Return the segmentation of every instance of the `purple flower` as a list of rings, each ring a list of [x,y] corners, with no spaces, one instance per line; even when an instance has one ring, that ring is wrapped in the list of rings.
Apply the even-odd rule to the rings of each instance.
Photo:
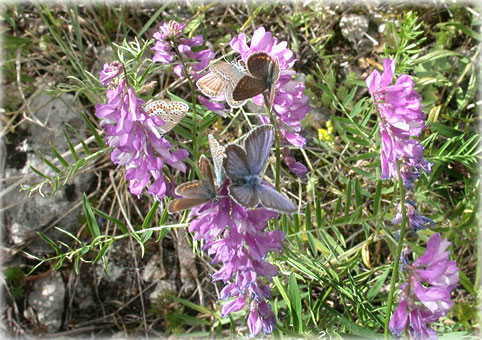
[[[305,177],[308,171],[308,169],[301,163],[296,161],[296,159],[290,155],[290,151],[289,148],[285,147],[284,150],[284,161],[290,170],[290,171],[301,178]]]
[[[445,238],[442,242],[440,235],[437,233],[432,235],[427,243],[426,252],[411,264],[405,264],[403,267],[408,276],[408,282],[403,283],[400,287],[402,291],[399,302],[391,318],[389,326],[390,330],[395,337],[400,338],[403,332],[407,331],[411,339],[437,339],[436,333],[428,327],[429,324],[436,321],[450,310],[453,304],[450,298],[450,293],[455,287],[459,279],[458,270],[456,263],[448,260],[449,254],[446,250],[450,243]]]
[[[211,102],[211,101],[207,99],[202,96],[197,96],[199,102],[203,105],[209,110],[219,115],[224,118],[228,117],[225,111],[226,109],[224,104]]]
[[[169,188],[163,177],[162,170],[165,163],[185,173],[186,167],[182,162],[188,155],[187,151],[182,149],[171,152],[171,145],[161,134],[158,128],[164,125],[164,121],[160,117],[147,115],[142,108],[144,101],[136,97],[132,88],[125,86],[125,81],[121,80],[117,88],[106,90],[107,104],[96,104],[96,115],[100,120],[100,125],[104,128],[106,144],[113,148],[111,159],[113,163],[126,167],[126,178],[129,182],[129,189],[131,193],[139,197],[145,187],[149,187],[148,193],[160,199],[167,193]]]
[[[216,55],[209,49],[205,49],[197,52],[192,51],[192,47],[203,45],[203,40],[202,35],[199,35],[190,39],[182,38],[181,36],[186,24],[180,24],[172,21],[159,26],[159,30],[153,36],[157,41],[152,49],[155,53],[153,57],[153,61],[167,64],[172,62],[175,57],[175,52],[172,47],[175,46],[184,59],[189,58],[197,61],[197,63],[189,63],[191,69],[190,73],[196,76],[199,71],[205,68],[209,65],[209,61]],[[174,66],[174,73],[180,77],[184,76],[182,69],[182,65],[180,64]]]
[[[114,61],[109,64],[107,63],[103,65],[103,69],[99,73],[100,76],[99,79],[102,84],[102,85],[107,86],[112,80],[112,79],[116,77],[122,72],[123,68],[121,63],[117,61]]]
[[[279,215],[275,212],[262,208],[250,210],[238,205],[227,194],[227,182],[220,188],[217,202],[212,201],[191,209],[189,216],[192,220],[189,225],[189,231],[194,232],[194,240],[204,239],[204,250],[213,257],[213,263],[221,263],[221,268],[212,275],[213,281],[223,281],[227,284],[220,293],[220,298],[226,301],[221,308],[221,313],[223,317],[232,312],[240,310],[246,306],[250,306],[250,311],[247,322],[252,337],[262,330],[266,333],[271,333],[274,327],[275,319],[267,300],[271,298],[271,291],[265,280],[270,281],[273,276],[277,275],[277,268],[264,260],[269,252],[280,252],[282,248],[281,243],[285,235],[280,231],[265,231],[268,220]]]
[[[287,48],[288,43],[284,41],[279,42],[273,37],[271,33],[266,31],[264,27],[259,27],[254,33],[249,46],[246,42],[246,35],[243,33],[232,39],[230,44],[233,49],[241,54],[242,59],[246,62],[248,56],[255,52],[263,51],[270,55],[273,59],[278,58],[280,73],[279,81],[275,85],[275,95],[274,99],[273,110],[280,122],[279,126],[285,141],[299,147],[304,147],[305,141],[299,134],[301,130],[301,124],[300,122],[311,109],[308,103],[308,96],[302,95],[305,87],[304,83],[291,80],[296,73],[295,71],[291,70],[296,61],[294,54],[291,50]],[[264,105],[264,96],[261,94],[252,98],[253,102],[259,105]]]
[[[416,208],[416,205],[414,201],[410,199],[406,199],[405,203],[405,207],[408,225],[415,232],[426,228],[425,224],[429,223],[433,228],[435,225],[434,221],[427,217],[419,214]],[[397,224],[401,223],[403,218],[401,208],[401,204],[399,204],[396,213],[393,218],[392,221],[393,224]]]
[[[421,98],[415,90],[413,82],[409,76],[405,74],[400,75],[392,86],[390,84],[394,78],[395,61],[384,58],[382,75],[376,70],[371,73],[365,81],[379,114],[379,127],[381,138],[381,152],[380,156],[381,170],[381,179],[398,178],[396,160],[400,160],[402,179],[405,187],[409,188],[414,180],[418,178],[420,169],[430,172],[432,164],[422,158],[423,146],[416,140],[409,138],[418,136],[425,127],[425,115],[421,110]]]

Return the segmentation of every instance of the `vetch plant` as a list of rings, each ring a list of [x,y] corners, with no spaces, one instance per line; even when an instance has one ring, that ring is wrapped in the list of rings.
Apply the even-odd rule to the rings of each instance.
[[[357,54],[334,39],[339,37],[322,18],[308,6],[300,13],[290,6],[260,5],[248,16],[242,15],[244,5],[223,8],[228,14],[240,13],[235,22],[230,15],[212,18],[221,12],[215,4],[184,6],[193,13],[177,15],[171,5],[146,13],[150,17],[141,29],[130,22],[122,45],[113,44],[115,60],[104,65],[99,77],[89,73],[88,58],[62,89],[87,97],[95,111],[92,115],[81,113],[91,135],[83,140],[84,132],[66,135],[68,151],[56,151],[53,163],[45,160],[49,173],[33,170],[46,179],[38,187],[49,184],[55,191],[81,169],[96,171],[99,179],[95,192],[81,193],[85,218],[79,232],[65,231],[71,243],[49,238],[43,230],[37,234],[56,252],[45,259],[28,254],[39,261],[32,272],[48,261],[55,261],[54,269],[68,270],[72,260],[73,270],[83,274],[87,264],[103,261],[107,269],[119,243],[133,247],[126,253],[135,255],[125,267],[143,270],[144,262],[155,263],[154,248],[175,260],[170,251],[177,247],[179,261],[162,262],[179,291],[154,301],[151,297],[166,281],[161,276],[154,290],[147,281],[137,280],[139,295],[132,303],[146,335],[152,330],[167,335],[208,337],[238,335],[252,337],[308,337],[379,336],[416,339],[436,338],[436,333],[464,331],[477,324],[461,317],[460,311],[470,311],[474,272],[464,256],[475,253],[468,242],[475,233],[477,182],[474,169],[480,154],[480,138],[473,127],[476,104],[472,91],[477,83],[476,59],[479,49],[469,58],[464,50],[448,51],[442,43],[449,31],[452,38],[464,36],[463,45],[470,46],[478,31],[458,25],[456,10],[449,26],[434,25],[434,32],[425,32],[415,14],[404,14],[397,23],[387,23],[385,59]],[[62,45],[60,67],[75,53],[66,53],[85,42],[72,10],[72,31],[78,40]],[[186,267],[185,247],[178,244],[183,241],[202,254],[192,263],[199,271]],[[274,11],[264,11],[268,6],[294,12],[287,23]],[[433,33],[437,48],[412,41]],[[157,23],[168,15],[193,19]],[[461,264],[458,290],[459,269],[448,253],[452,248]],[[20,58],[12,70],[25,70],[25,58]],[[383,72],[369,69],[375,59],[383,65]],[[62,35],[56,35],[57,25],[48,28],[60,44]],[[297,70],[306,74],[306,85],[298,79]],[[142,40],[146,32],[155,32],[149,41]],[[261,17],[269,19],[262,28],[257,24]],[[308,95],[316,112],[309,112]],[[427,15],[424,28],[435,16]],[[307,166],[296,160],[301,153]],[[382,36],[368,32],[374,41]],[[28,44],[16,50],[21,56]],[[161,320],[151,328],[151,320]]]
[[[144,101],[136,97],[133,89],[125,85],[125,79],[121,79],[115,89],[108,89],[106,92],[107,104],[96,104],[96,116],[101,119],[100,123],[106,134],[106,144],[113,148],[111,159],[113,163],[126,167],[126,178],[129,182],[129,188],[131,193],[139,197],[143,190],[148,187],[148,193],[159,199],[170,191],[162,173],[164,163],[182,172],[186,172],[186,167],[182,161],[188,156],[187,150],[182,149],[171,151],[171,145],[164,136],[160,134],[159,130],[165,123],[162,119],[156,116],[147,114],[142,107]],[[108,83],[109,79],[119,75],[121,66],[115,61],[111,66],[105,65],[100,77],[104,83]]]
[[[401,291],[399,302],[390,320],[389,329],[398,340],[404,335],[410,339],[438,339],[436,334],[428,325],[437,321],[449,311],[453,305],[450,295],[459,280],[458,269],[455,262],[449,260],[449,253],[447,249],[450,244],[446,239],[442,240],[440,234],[435,233],[428,240],[425,253],[410,264],[408,260],[403,260],[403,270],[407,275],[407,281],[400,286]]]
[[[365,79],[379,116],[378,124],[381,137],[381,151],[380,155],[381,173],[381,179],[398,178],[396,160],[400,161],[402,179],[405,187],[409,188],[414,180],[418,178],[420,169],[430,172],[432,164],[422,158],[423,146],[416,140],[410,137],[419,135],[425,127],[425,115],[421,110],[421,98],[415,90],[413,82],[409,76],[405,74],[400,75],[392,86],[390,85],[394,77],[395,61],[388,59],[383,60],[383,75],[375,70]]]
[[[311,109],[308,103],[308,97],[302,93],[305,87],[304,83],[291,80],[296,73],[292,68],[296,61],[293,52],[287,47],[288,43],[285,40],[280,42],[272,36],[271,32],[266,31],[264,27],[259,27],[253,34],[249,46],[247,43],[245,33],[240,34],[231,40],[230,46],[241,55],[242,60],[246,62],[250,55],[257,52],[266,52],[273,60],[277,59],[280,72],[279,78],[274,86],[274,101],[272,109],[280,123],[278,132],[283,136],[284,140],[295,146],[302,148],[306,144],[306,140],[298,133],[301,131],[301,121]],[[265,105],[263,95],[258,95],[252,98],[253,102],[259,105]],[[269,117],[263,116],[259,118],[266,124],[270,123]]]

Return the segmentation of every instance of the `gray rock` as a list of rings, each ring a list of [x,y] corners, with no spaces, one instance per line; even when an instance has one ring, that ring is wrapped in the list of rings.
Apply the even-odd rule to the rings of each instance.
[[[369,26],[369,19],[365,16],[360,15],[356,14],[347,14],[342,17],[339,24],[343,37],[352,43],[356,48],[361,40],[366,40],[365,34],[368,30]]]
[[[107,266],[107,273],[105,270],[104,265],[102,261],[99,261],[96,266],[95,270],[96,270],[97,277],[101,279],[106,280],[109,282],[114,282],[118,279],[124,274],[126,269],[123,267],[119,266],[112,261],[108,261]]]
[[[161,264],[161,256],[157,255],[153,255],[149,260],[143,270],[142,275],[142,279],[147,282],[151,282],[156,281],[165,276],[165,272],[162,267]]]
[[[158,299],[165,295],[169,293],[171,293],[175,295],[177,294],[177,290],[176,285],[174,281],[162,280],[160,280],[157,284],[153,292],[149,295],[149,299],[151,303],[156,303]]]
[[[43,197],[36,193],[28,198],[28,191],[19,192],[19,185],[26,186],[42,182],[43,178],[33,173],[29,166],[34,167],[50,177],[55,172],[46,165],[40,157],[40,153],[55,164],[61,169],[52,152],[49,143],[55,146],[59,153],[67,152],[68,147],[63,134],[64,128],[74,144],[79,142],[65,125],[66,122],[78,130],[84,140],[87,128],[80,116],[79,110],[74,104],[72,95],[66,94],[56,98],[46,95],[40,95],[32,99],[29,107],[31,112],[26,114],[30,119],[20,126],[26,131],[27,138],[20,142],[11,158],[21,154],[25,157],[25,163],[22,167],[7,164],[5,175],[8,180],[3,193],[3,206],[8,208],[6,215],[9,226],[8,237],[13,244],[18,245],[25,243],[31,238],[36,236],[36,231],[56,221],[55,225],[63,229],[71,231],[78,228],[78,220],[83,211],[79,208],[72,212],[68,213],[73,206],[80,201],[83,192],[89,187],[93,174],[87,173],[72,176],[66,185],[61,184],[58,192],[53,197],[49,196],[52,190],[48,184],[42,188]],[[37,253],[51,252],[51,248],[44,242],[37,238],[30,249]],[[69,241],[66,235],[57,231],[53,238]],[[71,157],[65,156],[68,163],[72,162]],[[61,218],[65,213],[66,217]]]
[[[36,281],[33,286],[33,290],[28,297],[29,311],[34,313],[37,321],[47,332],[52,333],[58,331],[62,324],[62,320],[64,309],[65,285],[59,272],[54,272],[48,276]]]

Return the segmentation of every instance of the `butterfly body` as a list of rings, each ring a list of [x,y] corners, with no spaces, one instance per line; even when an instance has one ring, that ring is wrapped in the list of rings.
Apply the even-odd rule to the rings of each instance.
[[[280,71],[278,60],[277,58],[273,59],[266,52],[258,52],[250,55],[247,60],[246,63],[249,74],[242,77],[235,86],[233,92],[233,99],[238,101],[250,98],[262,93],[268,89],[269,95],[270,107],[272,106],[274,99],[274,86],[279,79]]]
[[[292,213],[297,210],[296,206],[286,197],[262,181],[261,174],[266,166],[273,140],[274,132],[272,126],[268,125],[264,125],[254,129],[244,140],[244,147],[236,145],[228,145],[225,150],[226,157],[223,163],[226,174],[230,181],[228,188],[228,194],[235,202],[244,207],[250,209],[255,209],[260,202],[265,208],[279,212]]]
[[[225,180],[226,176],[223,166],[223,161],[225,157],[225,148],[219,144],[219,143],[210,133],[208,136],[209,146],[211,154],[213,161],[215,176],[215,181],[218,188],[222,186]]]
[[[217,201],[218,192],[214,180],[214,175],[208,159],[202,154],[199,160],[199,166],[203,175],[203,180],[199,181],[197,180],[184,183],[176,187],[175,192],[178,195],[184,197],[175,199],[168,205],[168,212],[172,213],[192,208],[210,201]]]
[[[241,178],[237,178],[233,179],[232,184],[239,185],[243,185],[253,189],[259,187],[262,183],[258,175],[254,175],[252,174]]]

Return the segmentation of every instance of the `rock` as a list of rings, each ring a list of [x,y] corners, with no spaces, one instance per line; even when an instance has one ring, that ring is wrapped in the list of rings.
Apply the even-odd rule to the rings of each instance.
[[[109,282],[114,282],[123,275],[125,271],[124,267],[119,266],[112,261],[108,261],[107,266],[108,271],[106,272],[102,261],[99,261],[96,266],[95,271],[96,269],[96,274],[98,278],[105,280]]]
[[[69,149],[63,134],[64,128],[74,145],[80,142],[65,124],[71,124],[85,140],[87,128],[80,116],[79,110],[74,104],[72,95],[66,94],[56,98],[47,95],[43,95],[33,98],[29,106],[32,113],[31,121],[25,121],[14,135],[22,135],[21,139],[17,138],[14,146],[10,145],[5,174],[10,181],[4,186],[8,188],[3,199],[4,206],[9,207],[5,214],[10,224],[8,237],[13,244],[22,245],[33,237],[35,241],[28,250],[37,254],[52,252],[51,248],[36,236],[36,231],[56,221],[55,226],[70,231],[78,229],[78,220],[82,213],[81,207],[72,212],[68,213],[71,208],[81,199],[82,195],[89,188],[93,173],[77,174],[70,178],[66,185],[60,185],[59,190],[53,197],[49,196],[51,189],[47,183],[42,189],[43,197],[36,193],[29,197],[27,191],[19,192],[19,185],[30,185],[42,182],[43,178],[33,173],[29,166],[33,167],[50,176],[56,173],[47,166],[40,156],[42,154],[61,169],[63,167],[54,161],[55,158],[48,143],[52,143],[61,154]],[[55,240],[72,241],[63,233],[52,230],[49,236]],[[67,155],[66,162],[73,163],[72,159]],[[17,162],[21,157],[23,162]],[[60,219],[63,214],[68,215]]]
[[[39,279],[33,284],[33,291],[28,295],[28,301],[30,314],[24,315],[28,318],[32,318],[32,313],[34,314],[37,321],[49,334],[57,331],[61,328],[64,309],[65,285],[59,272],[54,272],[47,277]]]
[[[149,299],[152,304],[153,302],[153,304],[157,302],[159,298],[161,298],[167,294],[171,293],[175,295],[177,295],[177,290],[176,285],[174,281],[162,280],[160,280],[157,284],[153,292],[149,295]]]
[[[339,24],[343,37],[349,41],[353,44],[355,48],[359,45],[362,41],[367,39],[365,34],[368,30],[369,26],[369,19],[365,16],[360,15],[356,14],[348,14],[343,16],[340,20]]]
[[[152,282],[160,279],[166,275],[164,274],[166,274],[161,265],[161,256],[157,255],[153,255],[149,260],[146,265],[142,273],[142,279],[147,282]]]
[[[76,278],[75,289],[74,301],[78,306],[80,310],[89,308],[95,306],[95,303],[93,297],[93,293],[91,288],[86,280],[82,278],[82,275],[78,275]]]
[[[196,286],[196,280],[198,276],[198,273],[195,262],[196,257],[191,246],[187,243],[187,233],[185,228],[180,228],[176,230],[176,248],[179,261],[180,271],[180,277],[182,284],[180,291],[189,294],[195,290]]]

